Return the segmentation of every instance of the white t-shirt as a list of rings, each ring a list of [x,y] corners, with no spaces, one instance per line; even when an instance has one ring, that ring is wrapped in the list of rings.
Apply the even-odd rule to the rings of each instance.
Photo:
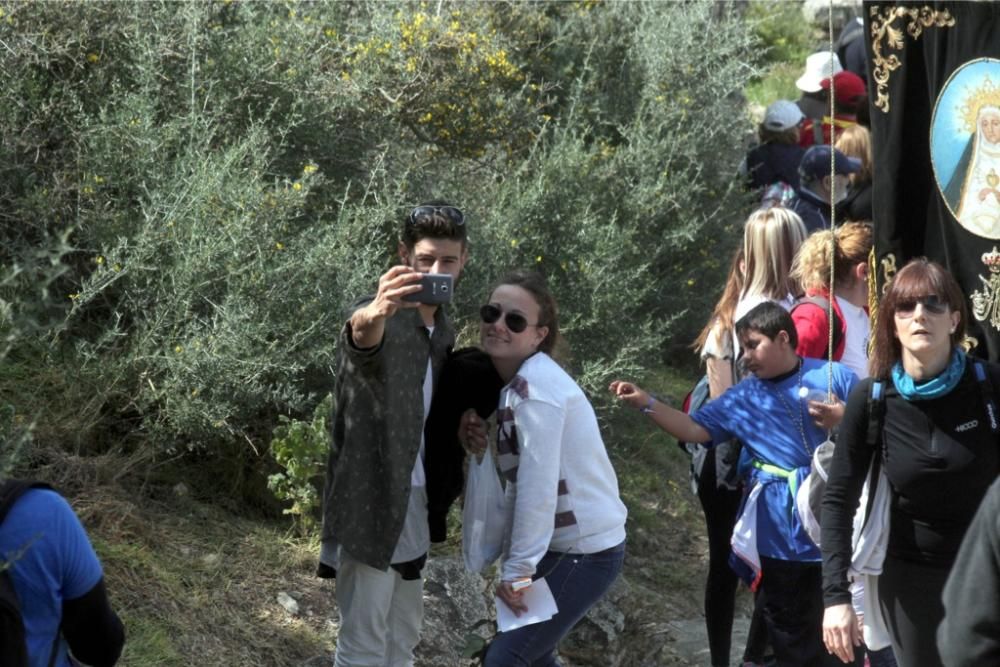
[[[846,337],[843,355],[840,361],[854,372],[860,380],[869,376],[867,350],[870,333],[870,318],[863,308],[854,305],[840,297],[835,297],[843,315],[846,332]]]

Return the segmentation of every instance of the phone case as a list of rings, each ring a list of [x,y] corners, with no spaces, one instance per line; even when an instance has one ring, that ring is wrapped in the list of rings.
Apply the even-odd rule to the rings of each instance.
[[[452,276],[448,274],[424,274],[420,279],[421,291],[404,296],[402,300],[413,302],[417,302],[425,304],[441,304],[449,302],[452,294],[453,280]]]

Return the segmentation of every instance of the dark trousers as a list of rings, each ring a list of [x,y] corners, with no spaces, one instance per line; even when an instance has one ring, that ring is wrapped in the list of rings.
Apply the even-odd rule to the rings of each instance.
[[[844,663],[827,652],[822,640],[822,623],[824,608],[822,593],[822,575],[821,564],[817,562],[796,562],[761,557],[762,573],[763,614],[778,667],[844,667]],[[862,651],[857,650],[855,664],[860,666],[863,661]]]
[[[945,615],[941,596],[949,571],[945,568],[928,566],[897,559],[887,555],[878,581],[880,602],[898,665],[902,667],[939,667],[943,664],[936,645],[936,629]]]
[[[709,449],[698,477],[698,496],[705,518],[709,547],[709,566],[706,582],[704,605],[707,634],[712,666],[728,666],[731,649],[731,638],[735,607],[735,595],[739,579],[729,565],[730,543],[742,496],[741,491],[718,488],[716,478],[715,449]],[[751,623],[744,659],[759,662],[763,657],[767,642],[766,627],[761,623]]]

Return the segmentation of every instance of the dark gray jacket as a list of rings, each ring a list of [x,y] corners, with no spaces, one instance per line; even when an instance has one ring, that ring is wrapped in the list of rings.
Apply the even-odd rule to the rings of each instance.
[[[383,341],[374,349],[360,350],[354,346],[349,319],[341,334],[334,394],[334,413],[331,424],[333,442],[328,462],[324,495],[322,540],[334,540],[355,559],[379,570],[387,569],[403,527],[409,501],[411,473],[419,450],[424,417],[423,383],[430,355],[435,385],[447,355],[454,343],[454,329],[440,307],[436,313],[433,336],[429,338],[418,309],[399,310],[386,321]],[[350,313],[372,301],[370,297],[355,303]]]
[[[982,502],[965,536],[943,592],[944,618],[937,632],[938,649],[944,663],[950,667],[975,667],[1000,664],[1000,478],[992,484]]]

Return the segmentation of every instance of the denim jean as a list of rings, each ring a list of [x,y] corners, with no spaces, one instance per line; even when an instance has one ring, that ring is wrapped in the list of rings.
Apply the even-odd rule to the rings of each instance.
[[[592,554],[579,554],[548,552],[537,565],[535,578],[545,577],[554,597],[558,611],[552,619],[498,634],[489,647],[485,661],[485,667],[558,667],[559,663],[555,656],[555,650],[558,644],[599,600],[606,593],[621,571],[625,552],[625,542],[615,547]]]

